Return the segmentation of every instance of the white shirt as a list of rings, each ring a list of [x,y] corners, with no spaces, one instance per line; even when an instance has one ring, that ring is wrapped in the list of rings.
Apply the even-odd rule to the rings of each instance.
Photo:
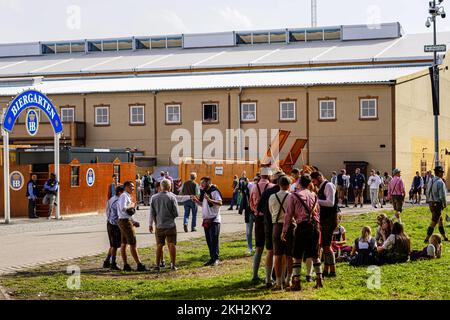
[[[371,175],[368,180],[368,184],[370,187],[370,189],[378,189],[382,182],[380,177],[377,175]]]
[[[329,207],[333,207],[335,202],[336,187],[335,187],[333,183],[330,183],[326,180],[324,180],[320,186],[319,190],[322,187],[324,183],[327,183],[324,190],[324,193],[326,197],[326,200],[322,200],[318,199],[318,202],[320,206]]]
[[[132,202],[132,199],[129,193],[125,191],[122,194],[119,198],[118,207],[118,211],[119,219],[131,219],[132,217],[128,214],[126,212]]]
[[[202,205],[202,218],[205,219],[214,219],[213,222],[221,223],[220,206],[216,205],[209,206],[209,202],[204,197]],[[214,200],[222,200],[222,199],[219,192],[214,190],[211,194],[211,199]]]

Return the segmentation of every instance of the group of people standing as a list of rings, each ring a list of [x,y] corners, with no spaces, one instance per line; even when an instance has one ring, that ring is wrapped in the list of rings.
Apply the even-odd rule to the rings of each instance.
[[[45,183],[43,188],[44,196],[42,200],[42,204],[48,205],[48,210],[47,219],[51,219],[54,209],[57,204],[56,202],[57,194],[59,187],[59,183],[57,179],[56,174],[51,173],[49,179]],[[28,200],[28,215],[30,219],[35,219],[39,218],[36,211],[39,194],[39,190],[37,182],[37,174],[32,174],[30,179],[27,184],[26,192],[26,196]]]
[[[336,191],[335,185],[326,180],[321,172],[302,173],[295,168],[290,177],[280,170],[274,172],[269,168],[263,167],[258,175],[250,183],[244,171],[239,181],[239,189],[242,193],[242,201],[239,209],[245,212],[247,227],[247,238],[249,249],[252,248],[251,235],[252,227],[254,223],[255,245],[255,253],[253,259],[253,266],[252,281],[257,284],[260,280],[259,272],[263,251],[267,250],[265,265],[265,281],[266,287],[276,289],[289,288],[294,291],[301,290],[300,273],[302,262],[307,261],[307,269],[314,269],[316,276],[316,288],[323,287],[323,276],[336,277],[336,263],[331,244],[333,233],[336,227],[338,208],[335,195]],[[307,280],[311,281],[312,270],[309,270]],[[325,263],[322,271],[321,257]],[[272,275],[275,270],[275,284]]]
[[[185,213],[184,228],[187,233],[189,212],[192,211],[192,231],[196,232],[196,219],[197,205],[202,206],[202,215],[206,241],[210,252],[210,258],[204,266],[215,266],[219,264],[219,242],[221,218],[220,211],[222,204],[222,197],[219,189],[214,185],[209,177],[201,177],[199,186],[196,181],[196,173],[192,172],[189,180],[182,186],[180,195],[176,195],[172,192],[173,188],[173,182],[165,177],[159,180],[155,192],[151,197],[149,203],[150,210],[149,219],[149,232],[155,234],[156,244],[156,261],[154,270],[158,271],[166,266],[163,255],[163,247],[167,244],[169,250],[171,270],[177,270],[176,261],[177,230],[175,220],[179,215],[178,203],[184,203],[186,209],[190,210]],[[137,203],[132,201],[132,195],[136,188],[132,181],[127,181],[122,185],[118,184],[117,177],[113,175],[113,182],[110,186],[110,194],[113,194],[108,201],[106,210],[107,222],[107,229],[110,245],[108,252],[103,264],[103,268],[109,268],[113,270],[120,270],[117,265],[116,256],[118,248],[120,248],[123,262],[123,271],[132,271],[127,259],[127,248],[129,245],[131,254],[137,266],[136,271],[147,271],[146,266],[142,263],[137,250],[137,241],[134,229],[141,227],[139,223],[132,218],[137,209]]]

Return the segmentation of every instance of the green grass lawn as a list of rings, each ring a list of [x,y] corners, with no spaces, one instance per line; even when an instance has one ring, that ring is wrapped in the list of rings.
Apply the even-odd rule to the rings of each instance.
[[[114,272],[100,269],[104,256],[88,257],[68,262],[43,266],[36,269],[0,278],[0,283],[11,293],[14,299],[371,299],[450,299],[450,246],[445,242],[442,259],[381,266],[381,289],[368,289],[367,282],[370,275],[365,267],[353,268],[344,263],[338,263],[338,278],[324,280],[324,289],[317,290],[313,288],[313,283],[302,282],[303,287],[301,292],[274,291],[265,289],[263,284],[255,286],[251,284],[252,257],[245,256],[246,245],[244,233],[221,236],[221,253],[222,263],[217,267],[202,267],[203,263],[208,260],[207,246],[203,238],[181,242],[178,246],[178,265],[180,269],[176,272],[164,271],[160,273],[130,273]],[[427,207],[416,207],[405,210],[402,218],[407,232],[412,239],[413,249],[423,249],[423,242],[430,217]],[[342,224],[347,230],[347,238],[352,242],[359,234],[362,226],[369,225],[375,233],[375,219],[378,213],[372,213],[356,216],[345,216]],[[67,288],[66,282],[69,276],[66,272],[67,265],[78,265],[81,269],[81,286],[79,290],[71,290]],[[144,248],[139,252],[148,266],[154,260],[154,248]],[[259,275],[264,278],[263,263]]]

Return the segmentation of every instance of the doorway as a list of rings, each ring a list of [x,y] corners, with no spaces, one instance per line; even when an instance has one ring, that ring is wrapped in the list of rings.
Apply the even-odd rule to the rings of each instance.
[[[347,173],[348,176],[349,174],[351,181],[353,177],[354,177],[356,169],[359,168],[361,173],[365,176],[366,182],[367,183],[367,175],[368,165],[369,163],[365,161],[344,161],[345,168]],[[348,193],[348,202],[353,203],[355,198],[353,190],[351,187]],[[363,194],[364,203],[368,202],[368,194],[367,196],[368,189],[366,184],[366,187]]]

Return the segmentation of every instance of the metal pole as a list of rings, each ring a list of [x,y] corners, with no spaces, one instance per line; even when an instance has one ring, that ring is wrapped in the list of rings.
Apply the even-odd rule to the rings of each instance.
[[[10,184],[9,173],[9,134],[6,130],[2,129],[3,141],[3,157],[4,169],[3,167],[4,175],[4,214],[5,224],[9,224],[10,222],[10,189],[9,182]]]
[[[435,166],[440,166],[439,151],[439,127],[438,116],[437,113],[434,117],[434,148]],[[440,83],[436,80],[439,78],[439,70],[437,66],[437,53],[438,52],[434,51],[433,70],[433,80],[436,87]],[[436,21],[437,16],[433,16],[433,37],[434,45],[437,46],[437,30]],[[437,90],[437,102],[438,108],[440,103],[439,96],[439,87]],[[435,9],[436,6],[436,0],[433,0],[433,5]]]
[[[58,187],[56,197],[56,204],[57,202],[56,211],[56,219],[61,219],[61,215],[60,210],[61,209],[60,196],[61,189],[60,186],[61,177],[60,176],[60,152],[59,143],[60,135],[59,133],[55,133],[54,138],[54,172],[57,178],[58,182]]]

